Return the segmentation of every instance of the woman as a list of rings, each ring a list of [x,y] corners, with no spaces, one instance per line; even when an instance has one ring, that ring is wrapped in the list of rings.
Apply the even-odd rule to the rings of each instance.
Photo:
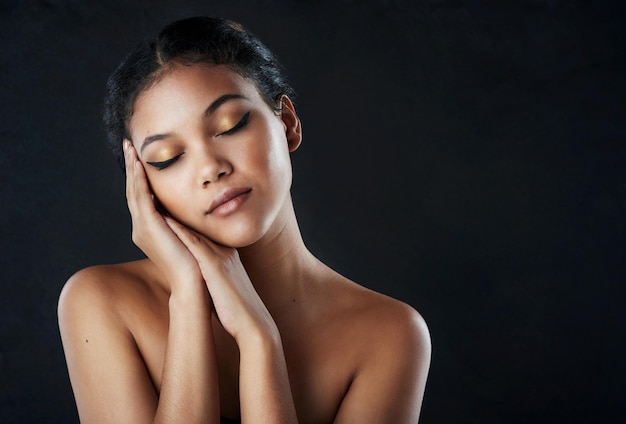
[[[148,259],[122,264],[90,267],[77,273],[66,284],[59,300],[59,321],[70,377],[81,421],[118,423],[180,422],[313,423],[417,423],[430,359],[430,343],[427,329],[419,314],[407,305],[357,285],[321,263],[304,247],[290,197],[291,174],[290,153],[299,147],[303,129],[290,98],[292,91],[283,78],[276,58],[257,39],[232,22],[214,18],[192,18],[168,25],[154,41],[140,45],[109,79],[105,118],[110,140],[123,155],[127,180],[127,198],[133,225],[133,239]]]

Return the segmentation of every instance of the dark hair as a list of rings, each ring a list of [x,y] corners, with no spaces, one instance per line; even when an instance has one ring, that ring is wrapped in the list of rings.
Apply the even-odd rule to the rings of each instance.
[[[215,65],[227,65],[240,75],[253,81],[264,100],[272,109],[277,109],[276,102],[283,93],[293,98],[295,92],[284,77],[282,67],[273,53],[254,36],[232,21],[214,17],[194,17],[171,23],[164,28],[154,40],[142,42],[118,67],[108,79],[103,118],[109,144],[123,167],[122,143],[124,138],[129,138],[128,124],[132,115],[135,102],[140,93],[155,83],[175,64],[190,66],[199,63],[205,63]]]

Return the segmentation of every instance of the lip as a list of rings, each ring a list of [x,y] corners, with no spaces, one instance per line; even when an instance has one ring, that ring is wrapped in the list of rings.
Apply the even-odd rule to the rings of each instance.
[[[223,191],[214,198],[205,214],[226,215],[234,211],[247,200],[249,193],[253,190],[250,188],[231,188]]]

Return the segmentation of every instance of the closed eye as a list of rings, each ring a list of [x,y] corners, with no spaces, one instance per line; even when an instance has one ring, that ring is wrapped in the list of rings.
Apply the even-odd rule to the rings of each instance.
[[[147,161],[146,163],[156,168],[160,171],[166,168],[172,164],[180,158],[184,153],[184,152],[170,159],[164,161],[154,162]]]
[[[219,136],[224,135],[230,135],[236,132],[247,124],[248,120],[249,120],[250,112],[247,112],[241,119],[237,124],[230,129],[218,134]]]

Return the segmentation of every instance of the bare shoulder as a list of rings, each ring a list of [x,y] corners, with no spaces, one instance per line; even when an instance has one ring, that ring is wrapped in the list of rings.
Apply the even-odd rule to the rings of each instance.
[[[157,401],[155,389],[148,369],[137,343],[135,327],[145,316],[146,304],[155,298],[155,284],[146,262],[139,261],[122,264],[95,266],[84,269],[73,275],[66,283],[59,298],[58,313],[59,327],[69,373],[81,421],[120,422],[127,419],[131,410],[134,415],[130,421],[139,422],[149,418]]]
[[[403,302],[365,288],[349,281],[343,281],[341,285],[343,307],[342,342],[350,351],[353,376],[349,389],[344,398],[335,422],[385,422],[404,423],[417,422],[419,415],[430,364],[431,344],[428,328],[422,316],[411,306]]]
[[[61,326],[67,324],[65,318],[79,318],[83,320],[107,318],[107,322],[116,322],[110,318],[118,318],[128,302],[132,302],[140,296],[142,292],[146,293],[154,290],[149,283],[150,266],[145,260],[127,263],[107,265],[99,265],[88,267],[77,272],[68,279],[61,292],[58,305],[59,322]]]
[[[430,351],[430,335],[424,319],[414,308],[406,303],[366,288],[344,278],[339,284],[341,292],[342,301],[345,305],[343,309],[351,326],[360,330],[358,333],[365,334],[368,343],[377,340],[388,346],[394,343],[405,344],[412,344],[414,348],[423,349]]]

